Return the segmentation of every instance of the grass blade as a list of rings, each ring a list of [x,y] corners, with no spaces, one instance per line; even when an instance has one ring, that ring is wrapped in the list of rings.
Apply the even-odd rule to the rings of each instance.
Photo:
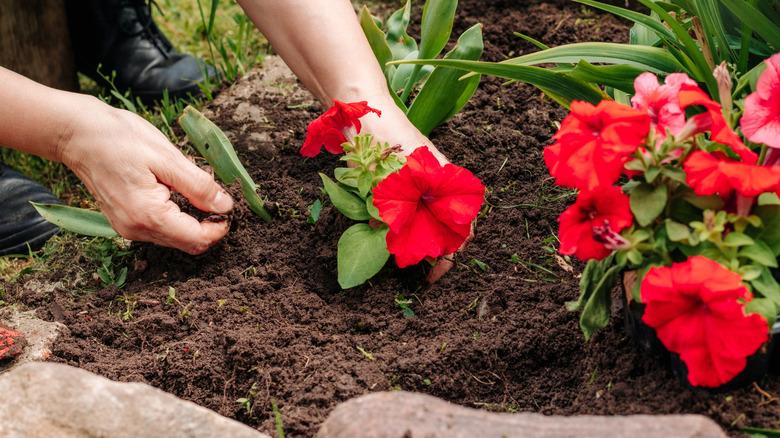
[[[43,218],[63,229],[81,235],[111,238],[119,236],[113,228],[105,216],[100,212],[57,204],[44,204],[29,202]]]
[[[780,27],[768,18],[758,9],[753,5],[743,0],[720,0],[737,18],[765,40],[771,46],[776,50],[780,50]]]
[[[272,219],[265,209],[263,201],[257,193],[257,186],[240,161],[232,145],[223,132],[212,122],[191,106],[187,106],[179,119],[180,125],[198,151],[210,164],[221,181],[229,185],[238,180],[241,185],[243,195],[253,212],[268,222]]]

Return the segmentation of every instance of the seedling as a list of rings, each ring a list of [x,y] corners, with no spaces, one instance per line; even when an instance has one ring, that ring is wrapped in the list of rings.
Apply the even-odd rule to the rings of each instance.
[[[255,399],[258,391],[256,382],[254,382],[250,388],[246,396],[238,399],[236,401],[245,411],[250,418],[253,417],[253,414]]]
[[[413,300],[405,298],[403,294],[398,294],[395,298],[394,303],[401,309],[403,317],[411,319],[415,317],[415,314],[410,305],[413,304]]]

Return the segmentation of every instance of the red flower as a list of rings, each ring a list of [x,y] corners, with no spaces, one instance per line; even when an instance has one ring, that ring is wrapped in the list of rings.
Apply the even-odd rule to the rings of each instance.
[[[739,137],[728,125],[722,113],[721,105],[712,100],[707,94],[696,85],[688,83],[681,85],[680,92],[678,96],[681,108],[685,109],[691,106],[703,106],[707,112],[693,116],[689,121],[696,127],[691,134],[703,133],[707,131],[711,132],[711,140],[718,143],[730,146],[735,153],[746,163],[755,164],[758,159],[758,155],[751,151],[742,141]]]
[[[688,183],[697,195],[719,195],[726,198],[734,191],[745,197],[754,197],[763,193],[776,190],[780,184],[780,166],[762,166],[734,161],[724,157],[719,157],[703,151],[695,151],[687,159],[684,164],[684,169]]]
[[[442,165],[424,145],[414,151],[401,169],[382,180],[373,190],[373,201],[381,217],[390,229],[386,238],[388,251],[395,256],[398,267],[404,267],[415,264],[427,257],[437,257],[455,252],[470,235],[472,222],[476,217],[484,200],[485,188],[478,178],[464,168],[451,164]]]
[[[673,73],[666,77],[664,84],[659,84],[658,79],[654,73],[646,72],[638,76],[634,81],[635,95],[631,98],[632,106],[636,109],[646,111],[651,118],[657,134],[657,139],[660,144],[666,137],[667,130],[676,136],[680,133],[686,122],[684,110],[680,106],[678,95],[682,84],[694,84],[696,83],[685,74],[681,73]]]
[[[694,256],[682,263],[676,263],[669,267],[653,267],[646,275],[641,285],[641,299],[646,306],[642,320],[655,330],[659,339],[672,352],[678,353],[688,369],[688,380],[693,386],[716,387],[728,382],[745,368],[747,357],[756,352],[768,339],[768,325],[766,319],[757,314],[746,315],[743,304],[751,299],[751,295],[738,274],[703,256]]]
[[[611,185],[620,175],[628,158],[645,139],[649,131],[650,119],[646,113],[612,101],[604,100],[596,106],[586,102],[573,101],[571,105],[571,112],[563,121],[559,130],[554,137],[556,143],[544,149],[544,159],[551,174],[559,185],[588,191]]]
[[[626,242],[617,234],[624,229],[632,225],[633,219],[629,203],[629,198],[617,187],[611,186],[591,192],[581,192],[578,196],[576,202],[562,213],[559,218],[560,253],[568,255],[575,254],[580,260],[601,259],[607,256],[620,244]]]
[[[742,131],[749,140],[756,143],[762,143],[773,148],[780,148],[780,53],[774,55],[765,61],[767,65],[757,84],[757,90],[745,98],[745,110],[741,120]]]
[[[339,154],[344,152],[341,145],[348,141],[344,131],[353,127],[356,133],[360,133],[362,127],[360,118],[371,112],[381,116],[381,112],[368,106],[366,101],[350,103],[344,103],[336,100],[331,108],[309,124],[305,141],[300,151],[303,156],[313,157],[319,154],[323,145],[328,152],[335,154]]]

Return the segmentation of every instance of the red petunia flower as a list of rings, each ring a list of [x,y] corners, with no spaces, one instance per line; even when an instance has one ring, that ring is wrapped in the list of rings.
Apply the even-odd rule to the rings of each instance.
[[[470,235],[472,222],[476,217],[484,200],[485,187],[471,172],[464,168],[451,164],[441,165],[427,147],[423,146],[415,150],[407,159],[405,165],[397,172],[386,177],[373,190],[373,202],[383,221],[390,227],[386,239],[388,251],[393,254],[399,267],[405,267],[418,263],[426,257],[437,257],[455,252]]]
[[[650,118],[646,113],[609,100],[603,100],[596,106],[586,102],[574,101],[571,105],[571,111],[563,121],[559,130],[554,137],[556,143],[545,148],[544,159],[549,170],[558,185],[589,191],[601,187],[609,186],[617,180],[623,170],[624,165],[631,155],[645,139],[649,131]]]
[[[762,143],[773,148],[780,148],[780,52],[766,60],[766,69],[759,78],[756,91],[745,98],[745,110],[741,120],[742,131],[747,139],[756,143]]]
[[[734,191],[745,197],[754,197],[766,192],[775,191],[780,185],[780,166],[763,166],[734,161],[724,157],[719,157],[703,151],[694,151],[686,160],[683,167],[686,174],[686,180],[697,195],[719,195],[726,198]]]
[[[309,124],[306,138],[300,152],[304,157],[313,157],[319,154],[323,145],[329,153],[338,154],[345,152],[341,145],[347,141],[345,131],[354,128],[356,133],[360,133],[362,126],[359,119],[367,114],[372,112],[381,117],[381,112],[376,109],[369,107],[366,101],[350,103],[344,103],[336,100],[331,108]]]
[[[559,218],[560,253],[568,255],[575,255],[581,260],[602,259],[608,255],[621,244],[627,242],[617,233],[632,225],[633,219],[628,198],[619,187],[610,186],[591,192],[581,192],[578,196],[576,202],[562,213]]]
[[[693,386],[716,387],[729,382],[745,368],[747,357],[755,353],[768,339],[768,324],[765,318],[757,314],[746,315],[743,303],[751,299],[751,294],[742,282],[740,275],[730,271],[716,262],[702,256],[694,256],[683,262],[674,264],[670,267],[655,267],[649,270],[641,285],[641,300],[646,306],[642,320],[656,331],[658,337],[668,350],[679,354],[688,369],[688,380]]]
[[[667,130],[676,136],[680,133],[686,122],[684,110],[681,108],[678,96],[682,84],[696,84],[693,80],[683,73],[673,73],[666,77],[664,84],[659,84],[657,76],[649,71],[638,76],[634,81],[635,94],[631,100],[633,108],[648,112],[657,134],[657,142],[661,142],[666,138]]]
[[[698,85],[685,83],[681,86],[678,98],[682,109],[694,106],[703,106],[706,112],[690,117],[689,122],[695,127],[691,134],[695,134],[709,131],[711,140],[718,143],[730,146],[733,151],[746,163],[755,164],[759,157],[745,145],[739,137],[728,125],[722,113],[721,105],[711,99]]]

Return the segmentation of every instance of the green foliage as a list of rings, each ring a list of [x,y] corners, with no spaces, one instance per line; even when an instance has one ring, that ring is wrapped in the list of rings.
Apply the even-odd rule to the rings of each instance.
[[[337,210],[350,219],[358,221],[369,220],[371,217],[367,210],[365,201],[355,194],[345,188],[340,184],[335,182],[323,173],[319,173],[323,183],[324,189],[331,202]]]
[[[99,212],[56,204],[42,204],[31,202],[33,206],[43,218],[63,229],[81,235],[97,237],[117,237],[118,235],[104,215]]]
[[[424,5],[421,21],[421,37],[419,43],[409,36],[407,31],[411,18],[411,0],[407,0],[403,7],[395,12],[380,26],[364,5],[360,13],[360,23],[376,57],[383,69],[391,93],[399,107],[406,112],[410,120],[426,136],[437,126],[443,123],[463,108],[478,87],[480,78],[475,76],[461,81],[458,71],[446,67],[430,68],[420,64],[390,65],[395,61],[414,61],[418,59],[432,59],[438,57],[450,39],[457,6],[457,0],[427,0]],[[476,24],[461,34],[454,48],[442,57],[449,60],[479,60],[484,49],[481,24]],[[409,99],[415,89],[420,89],[416,97],[409,103]]]
[[[487,74],[528,83],[535,86],[555,100],[567,106],[573,100],[596,102],[604,98],[622,99],[621,93],[632,94],[631,82],[640,72],[649,71],[662,76],[675,72],[683,72],[698,81],[716,101],[719,95],[717,83],[712,73],[715,66],[724,62],[730,66],[737,81],[733,98],[739,97],[754,86],[761,60],[776,51],[780,51],[780,22],[777,11],[763,1],[758,4],[753,0],[678,0],[670,2],[655,0],[639,0],[650,12],[644,13],[593,0],[575,0],[580,3],[615,15],[633,22],[629,44],[592,42],[578,43],[549,48],[542,42],[519,35],[542,50],[496,63],[459,62],[454,60],[419,59],[415,60],[395,60],[391,64],[399,67],[405,64],[426,65],[454,68],[474,74]],[[528,68],[541,64],[553,64],[546,75]],[[601,87],[606,94],[596,93]]]
[[[251,210],[265,221],[269,222],[271,217],[264,207],[264,202],[257,193],[257,186],[240,161],[231,143],[219,128],[193,107],[187,106],[179,119],[179,123],[190,141],[213,168],[216,174],[223,183],[230,185],[237,181],[240,182],[242,193]]]
[[[338,242],[338,281],[342,288],[346,289],[360,285],[378,273],[388,260],[390,255],[386,246],[385,240],[388,229],[384,224],[376,229],[365,223],[359,223],[353,225],[344,232]]]
[[[643,183],[633,188],[630,194],[630,202],[631,210],[640,226],[650,225],[664,210],[667,204],[668,197],[667,188],[664,184],[655,187],[647,183]]]

